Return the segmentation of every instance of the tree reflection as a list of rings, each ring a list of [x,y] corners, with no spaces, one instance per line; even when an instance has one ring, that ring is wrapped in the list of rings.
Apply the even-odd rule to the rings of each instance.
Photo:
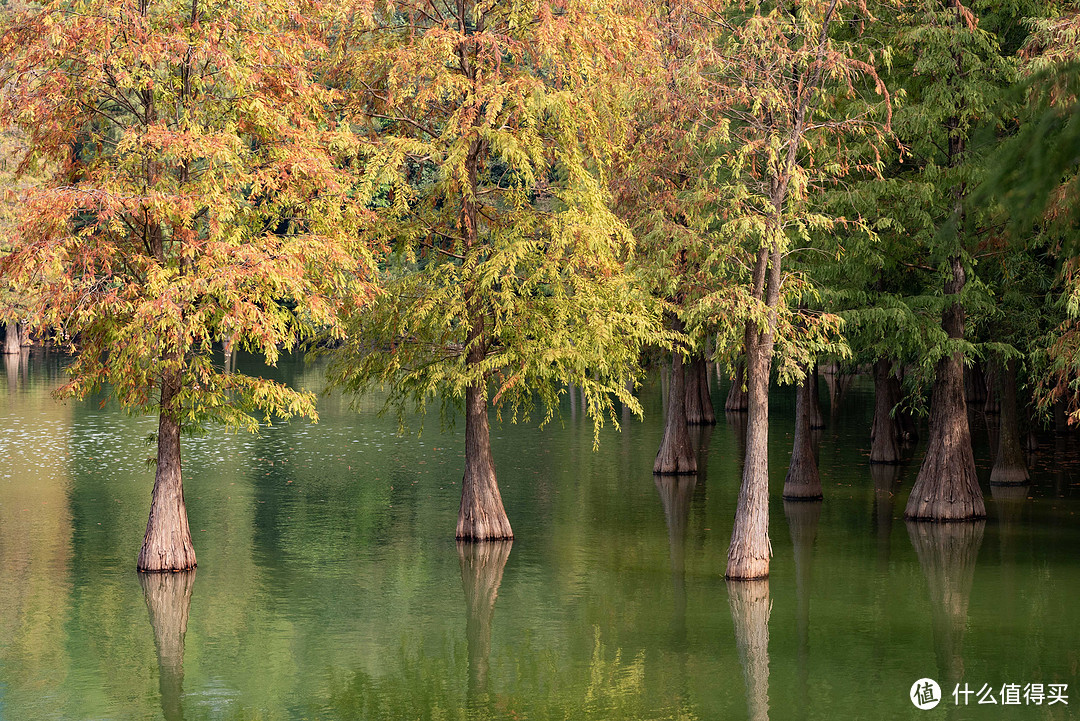
[[[154,633],[159,666],[159,681],[162,711],[166,721],[183,721],[182,703],[183,667],[185,640],[191,596],[196,570],[186,572],[166,573],[139,573],[139,577]]]
[[[668,531],[672,578],[674,594],[673,626],[677,640],[683,641],[686,637],[685,547],[689,514],[694,491],[697,485],[697,475],[683,475],[679,476],[655,474],[654,479],[664,511]]]
[[[823,503],[819,501],[784,501],[784,511],[793,545],[796,577],[796,596],[797,614],[796,623],[798,642],[798,677],[799,707],[804,713],[809,707],[809,646],[810,600],[813,559],[813,550]]]
[[[458,542],[457,546],[467,613],[467,642],[469,671],[467,700],[471,710],[483,713],[487,710],[489,694],[488,687],[488,676],[493,612],[504,570],[513,541],[507,541]]]
[[[769,633],[768,626],[771,609],[771,603],[768,579],[749,581],[727,581],[728,594],[738,652],[744,672],[748,707],[748,718],[752,721],[768,721],[769,703],[769,658],[768,653]]]
[[[950,689],[964,677],[964,665],[962,648],[969,601],[975,567],[985,528],[985,520],[970,522],[934,523],[907,521],[908,533],[927,581],[930,597],[935,648],[941,673],[945,680],[941,687]]]
[[[877,536],[877,548],[878,568],[882,571],[886,571],[891,553],[891,538],[894,510],[896,485],[900,479],[902,471],[902,466],[895,464],[884,464],[874,463],[869,466],[870,474],[874,484],[875,521]]]

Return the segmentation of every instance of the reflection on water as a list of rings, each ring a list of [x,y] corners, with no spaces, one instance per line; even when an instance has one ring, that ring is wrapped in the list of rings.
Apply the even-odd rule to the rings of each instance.
[[[575,387],[576,422],[564,396],[563,417],[542,429],[492,421],[493,448],[515,542],[458,547],[452,537],[460,494],[462,432],[429,419],[422,434],[397,435],[396,421],[379,417],[379,399],[365,400],[356,411],[335,395],[320,397],[320,424],[286,423],[253,435],[212,432],[184,440],[187,506],[201,567],[195,575],[139,576],[133,571],[154,476],[145,462],[153,419],[129,416],[96,399],[58,404],[49,394],[62,380],[63,357],[35,352],[6,362],[7,383],[0,383],[0,718],[7,719],[310,719],[834,719],[904,716],[911,682],[941,667],[985,680],[1075,684],[1080,661],[1078,453],[1075,439],[1064,435],[1033,462],[1030,488],[991,488],[981,554],[976,539],[929,539],[945,527],[908,530],[899,518],[911,480],[895,467],[867,465],[873,385],[857,377],[819,445],[824,503],[785,505],[779,496],[791,447],[792,393],[776,392],[772,415],[773,564],[767,584],[726,584],[722,577],[740,479],[745,413],[692,433],[699,475],[654,479],[651,466],[663,431],[659,376],[637,391],[647,419],[603,429],[599,453]],[[241,352],[237,365],[318,391],[321,369],[285,359],[277,369],[255,369]],[[976,458],[989,473],[987,434],[979,430]],[[1073,718],[1080,704],[1071,704],[1052,718]]]
[[[468,684],[468,701],[473,710],[486,710],[489,703],[488,671],[491,648],[492,621],[499,588],[512,545],[512,540],[483,542],[457,542],[457,549],[460,562],[462,587],[464,592],[467,619],[466,632],[469,673]]]
[[[769,590],[769,579],[752,581],[727,581],[729,602],[737,647],[745,681],[749,721],[769,721],[769,623],[772,607]]]
[[[189,611],[196,570],[175,573],[138,573],[153,630],[158,659],[161,708],[166,721],[183,721],[184,716],[181,702],[183,691],[185,637],[187,630]]]
[[[908,533],[919,559],[929,590],[933,620],[934,645],[943,687],[951,688],[965,676],[963,640],[968,618],[968,608],[978,555],[986,525],[984,520],[970,522],[936,523],[906,521]]]

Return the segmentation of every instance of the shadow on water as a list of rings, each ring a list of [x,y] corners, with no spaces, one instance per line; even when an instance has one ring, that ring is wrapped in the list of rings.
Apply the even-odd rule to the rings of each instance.
[[[769,721],[769,630],[768,625],[771,612],[771,602],[768,579],[753,581],[727,581],[727,587],[730,607],[739,657],[743,669],[747,695],[748,717],[751,721]]]
[[[159,667],[159,682],[162,711],[165,721],[183,721],[182,701],[184,672],[183,667],[186,634],[191,597],[196,570],[176,573],[138,573],[154,634]]]
[[[493,613],[504,571],[512,545],[512,541],[487,541],[483,542],[458,542],[457,546],[467,615],[467,646],[469,671],[467,697],[468,708],[473,716],[480,718],[486,717],[493,711],[488,684],[488,677]]]
[[[937,657],[943,691],[952,688],[964,677],[963,641],[975,568],[985,529],[986,522],[981,520],[972,522],[936,523],[906,521],[908,533],[926,579],[930,597],[935,651]]]

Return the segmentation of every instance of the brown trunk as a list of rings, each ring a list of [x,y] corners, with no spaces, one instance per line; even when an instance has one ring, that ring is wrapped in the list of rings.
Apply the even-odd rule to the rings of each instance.
[[[1000,374],[996,366],[992,366],[985,372],[985,402],[983,406],[984,413],[989,414],[997,414],[1001,412],[1001,408],[999,396],[1001,381]]]
[[[876,361],[874,369],[875,393],[875,412],[871,432],[871,441],[870,464],[899,464],[901,459],[898,440],[900,433],[892,413],[899,399],[899,381],[891,371],[891,362],[885,358],[881,358]]]
[[[654,474],[682,474],[695,473],[698,469],[687,426],[685,403],[685,378],[683,357],[680,352],[674,351],[673,357],[664,436],[654,462]]]
[[[513,539],[513,533],[501,499],[491,450],[486,393],[486,387],[479,382],[468,387],[466,391],[466,407],[465,470],[462,482],[462,492],[456,534],[456,539],[479,541]]]
[[[985,507],[976,474],[964,395],[962,354],[957,352],[942,358],[938,363],[931,401],[929,437],[925,456],[905,511],[906,518],[914,520],[944,521],[971,520],[985,517]],[[965,282],[965,274],[959,257],[952,257],[952,277],[945,284],[946,307],[943,313],[942,326],[951,339],[964,338],[964,311],[957,298]]]
[[[687,423],[694,425],[709,425],[717,423],[709,389],[707,364],[703,356],[696,356],[685,367],[684,387]]]
[[[1016,359],[1010,359],[1006,364],[1001,379],[1001,411],[998,449],[990,478],[991,485],[1026,485],[1029,479],[1021,439],[1016,388]]]
[[[22,347],[21,336],[18,323],[14,321],[7,321],[5,329],[6,333],[3,349],[3,353],[9,355],[16,355],[20,353]]]
[[[187,571],[178,573],[158,574],[139,573],[139,577],[154,634],[159,666],[159,684],[164,721],[182,721],[183,715],[181,700],[184,673],[183,666],[186,630],[193,585],[196,571]]]
[[[810,428],[816,430],[825,429],[825,423],[821,409],[820,403],[819,380],[818,366],[815,362],[810,368],[809,374],[810,388],[809,393],[810,409],[811,413],[810,418]]]
[[[735,376],[726,399],[725,406],[725,411],[730,412],[746,412],[748,408],[747,392],[745,385],[745,362],[741,360],[736,363]]]
[[[907,522],[908,532],[927,582],[930,596],[935,649],[937,654],[943,689],[951,688],[964,677],[963,637],[967,622],[967,612],[976,563],[985,528],[985,520],[971,523],[934,524]]]
[[[768,534],[768,495],[769,491],[768,438],[769,409],[768,396],[773,340],[772,332],[759,333],[755,324],[750,321],[747,328],[745,345],[747,361],[748,411],[747,434],[742,479],[725,574],[727,578],[748,580],[768,577],[771,544]]]
[[[802,382],[798,385],[796,397],[796,417],[793,449],[783,491],[783,498],[787,501],[814,501],[823,499],[820,477],[817,466],[817,460],[812,437],[813,433],[811,428],[812,408],[811,396],[813,383],[809,372]]]
[[[727,587],[736,643],[745,679],[748,709],[748,718],[752,721],[768,721],[769,715],[769,619],[771,612],[771,604],[768,579],[746,582],[728,582]]]
[[[460,564],[461,578],[466,604],[467,625],[466,630],[469,673],[468,694],[470,705],[483,707],[488,696],[488,677],[493,613],[504,570],[513,542],[506,540],[480,544],[458,542],[457,547]]]
[[[985,402],[987,397],[987,391],[986,378],[983,373],[983,367],[981,362],[975,362],[970,368],[966,369],[965,376],[965,393],[967,402],[971,405]]]
[[[906,401],[903,389],[903,366],[898,371],[895,387],[897,392],[897,401],[900,405],[895,412],[895,416],[902,445],[908,446],[913,445],[918,441],[919,433],[917,418],[910,408],[910,404]]]
[[[157,460],[151,507],[143,543],[137,561],[137,570],[145,572],[166,572],[190,570],[196,568],[196,558],[192,543],[183,492],[181,455],[180,424],[178,418],[177,397],[181,389],[181,375],[179,371],[169,371],[163,374],[161,384]]]

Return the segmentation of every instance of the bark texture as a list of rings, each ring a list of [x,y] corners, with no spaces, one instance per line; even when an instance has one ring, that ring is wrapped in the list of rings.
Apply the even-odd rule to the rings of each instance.
[[[771,603],[768,579],[751,581],[728,582],[727,587],[736,643],[745,679],[748,709],[748,718],[752,721],[769,721],[769,620],[771,612]]]
[[[809,397],[811,413],[810,418],[810,425],[811,429],[817,430],[825,428],[825,423],[820,403],[819,377],[818,366],[815,362],[811,367],[809,373],[810,388]]]
[[[16,321],[7,321],[5,325],[5,340],[2,353],[10,355],[16,355],[21,352],[22,344],[22,339],[18,324]]]
[[[688,474],[697,472],[697,464],[687,426],[686,415],[685,366],[682,355],[676,351],[673,355],[672,367],[670,379],[664,435],[654,463],[654,474]]]
[[[709,387],[707,364],[703,356],[697,356],[684,366],[684,387],[686,420],[688,424],[697,425],[710,425],[716,423],[716,417],[711,398]]]
[[[931,602],[934,642],[940,670],[945,681],[941,686],[949,689],[964,677],[963,637],[967,621],[967,614],[975,567],[985,528],[985,520],[969,523],[930,524],[907,522],[908,532],[927,582]]]
[[[1001,376],[1001,409],[997,451],[990,478],[991,485],[1026,485],[1029,479],[1020,432],[1016,382],[1016,359],[1009,359]]]
[[[196,557],[191,538],[183,491],[180,428],[177,397],[181,389],[181,376],[179,370],[163,374],[161,384],[161,408],[159,419],[157,461],[150,513],[137,563],[138,570],[144,572],[169,572],[190,570],[196,568]]]
[[[905,511],[906,518],[914,520],[944,521],[971,520],[985,517],[985,508],[981,490],[977,480],[964,393],[962,355],[958,352],[942,357],[938,363],[931,401],[929,437],[925,456]],[[952,276],[945,284],[945,293],[948,303],[943,312],[942,326],[950,338],[962,338],[964,331],[964,313],[957,297],[965,282],[965,274],[959,257],[952,257]]]
[[[811,425],[813,413],[811,396],[813,382],[809,372],[802,382],[798,385],[796,397],[796,419],[792,454],[783,490],[783,498],[788,501],[815,501],[823,498]]]
[[[768,511],[768,432],[769,414],[768,395],[773,345],[773,331],[759,332],[752,322],[747,327],[745,344],[747,363],[748,419],[742,480],[727,561],[726,578],[748,580],[768,577],[771,545],[768,533],[769,524]]]
[[[166,721],[182,721],[183,715],[181,700],[183,691],[185,637],[193,585],[196,572],[192,571],[163,574],[140,573],[139,577],[153,630],[159,666],[159,683],[163,716]]]
[[[513,533],[500,495],[491,448],[486,391],[484,384],[476,383],[466,389],[465,469],[462,484],[462,492],[456,534],[456,539],[480,541],[513,539]]]
[[[900,433],[896,420],[892,414],[895,407],[900,399],[900,390],[899,381],[892,372],[892,363],[886,358],[881,358],[876,361],[874,369],[875,395],[875,410],[871,432],[871,441],[870,464],[899,464],[901,459],[899,439]]]
[[[725,411],[730,412],[746,412],[748,409],[748,404],[747,393],[745,385],[745,362],[739,361],[736,365],[735,376],[726,399],[725,406]]]
[[[460,564],[461,578],[466,603],[467,625],[466,629],[469,672],[468,694],[471,704],[483,704],[488,694],[488,677],[493,613],[505,566],[511,550],[512,541],[507,540],[479,544],[459,542],[457,546]]]

